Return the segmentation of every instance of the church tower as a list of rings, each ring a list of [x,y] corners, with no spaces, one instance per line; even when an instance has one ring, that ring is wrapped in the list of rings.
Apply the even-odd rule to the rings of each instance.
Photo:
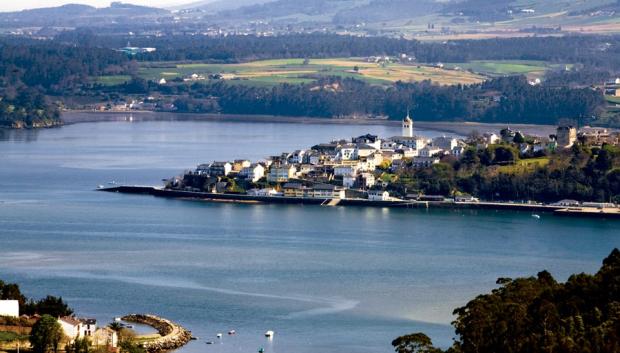
[[[402,124],[402,136],[407,137],[413,137],[413,121],[410,117],[408,112],[407,111],[407,116],[403,119]]]

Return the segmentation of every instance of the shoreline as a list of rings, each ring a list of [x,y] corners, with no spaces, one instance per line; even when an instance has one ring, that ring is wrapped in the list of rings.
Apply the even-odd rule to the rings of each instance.
[[[395,120],[373,119],[342,119],[311,117],[299,117],[264,115],[220,114],[211,114],[162,112],[144,111],[108,112],[80,111],[73,110],[63,112],[61,118],[65,125],[100,122],[119,122],[124,121],[129,122],[152,121],[193,121],[226,122],[267,123],[274,123],[344,125],[361,125],[400,126],[402,122]],[[556,132],[556,125],[517,124],[501,123],[486,123],[462,121],[427,121],[414,119],[414,128],[450,133],[458,135],[465,136],[475,131],[482,133],[487,132],[497,132],[501,129],[508,127],[519,130],[527,134],[543,137]]]
[[[312,205],[326,207],[362,207],[385,208],[422,209],[451,209],[458,210],[462,209],[508,211],[533,212],[539,212],[550,213],[555,216],[569,216],[614,219],[620,219],[620,209],[605,209],[601,210],[590,207],[572,207],[536,204],[525,204],[505,202],[466,202],[432,201],[399,200],[387,201],[376,201],[364,199],[303,198],[297,197],[273,196],[253,196],[245,194],[220,194],[175,190],[171,190],[148,186],[117,186],[96,190],[98,191],[150,196],[183,200],[190,200],[219,203],[251,204],[277,204],[300,205]],[[333,200],[338,202],[332,204]]]

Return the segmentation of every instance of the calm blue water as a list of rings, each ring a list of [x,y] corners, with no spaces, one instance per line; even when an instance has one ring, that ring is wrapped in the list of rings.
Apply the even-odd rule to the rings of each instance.
[[[213,159],[258,158],[336,138],[371,132],[386,136],[399,133],[394,127],[204,122],[117,122],[74,125],[52,130],[0,132],[0,279],[19,282],[27,294],[36,298],[49,293],[64,296],[80,315],[97,317],[101,323],[130,312],[153,312],[180,322],[202,339],[186,346],[182,352],[255,352],[260,347],[278,353],[392,352],[390,342],[395,336],[416,331],[426,331],[439,345],[448,346],[452,340],[451,311],[476,295],[494,288],[495,278],[533,275],[546,268],[562,281],[573,272],[594,272],[612,248],[620,246],[619,222],[557,218],[545,214],[539,221],[524,213],[400,210],[298,206],[216,204],[94,192],[95,186],[113,180],[124,183],[159,185],[160,180]],[[239,334],[208,346],[205,340],[215,340],[215,333],[236,329]],[[276,331],[275,340],[268,342],[262,335],[268,329]]]

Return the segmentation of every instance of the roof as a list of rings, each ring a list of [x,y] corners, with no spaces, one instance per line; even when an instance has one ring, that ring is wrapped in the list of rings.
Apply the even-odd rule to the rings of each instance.
[[[96,319],[90,318],[82,318],[78,319],[81,323],[89,325],[96,325],[97,321]]]
[[[73,317],[65,316],[66,317],[61,317],[59,320],[64,322],[70,325],[74,326],[78,326],[81,322],[77,319]]]
[[[230,164],[230,162],[213,162],[211,165],[211,167],[219,167],[227,165],[225,164]]]

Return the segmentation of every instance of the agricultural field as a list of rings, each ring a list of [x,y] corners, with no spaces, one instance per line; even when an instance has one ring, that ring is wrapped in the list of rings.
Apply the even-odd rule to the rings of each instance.
[[[547,70],[560,70],[565,69],[567,65],[561,64],[552,64],[542,61],[531,61],[511,60],[509,61],[473,61],[465,63],[454,63],[446,64],[446,67],[451,68],[459,67],[463,70],[471,71],[482,75],[494,77],[496,76],[513,75],[526,75],[529,79],[542,78]],[[569,69],[572,65],[568,65]]]
[[[427,80],[443,85],[479,83],[486,78],[482,75],[468,72],[444,69],[423,65],[383,64],[371,63],[357,59],[311,59],[306,62],[302,59],[284,59],[259,61],[240,64],[170,64],[157,67],[141,67],[139,75],[144,78],[157,81],[161,79],[187,78],[193,75],[206,76],[216,74],[221,75],[224,80],[237,81],[259,85],[285,83],[308,83],[325,76],[353,77],[374,84],[388,84],[399,81],[412,82]]]

